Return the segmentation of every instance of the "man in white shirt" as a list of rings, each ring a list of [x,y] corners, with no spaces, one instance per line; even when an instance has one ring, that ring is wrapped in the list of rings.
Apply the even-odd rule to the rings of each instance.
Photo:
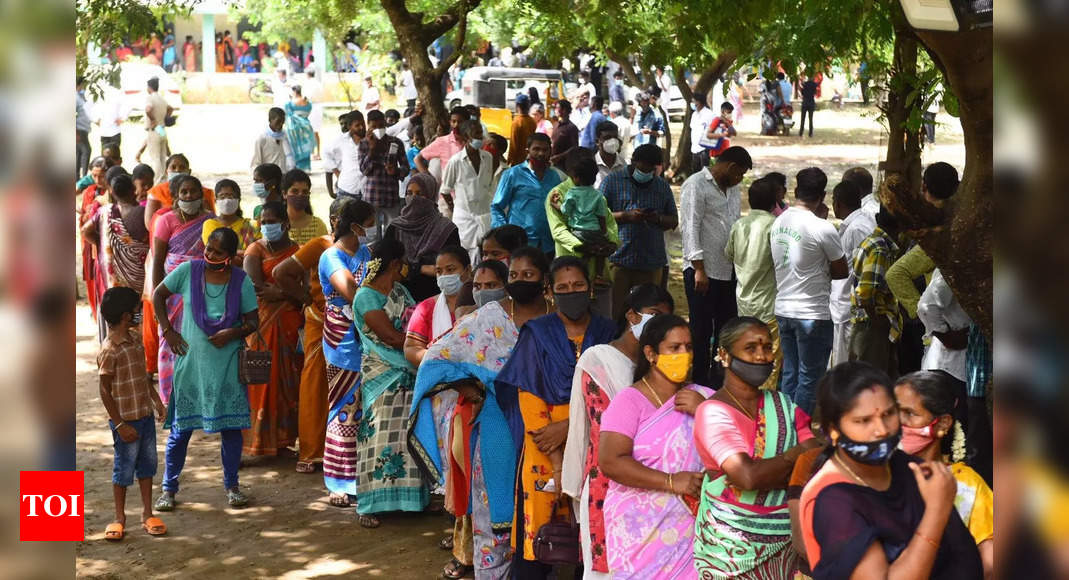
[[[124,105],[122,96],[118,89],[108,86],[104,88],[103,101],[94,105],[91,110],[99,127],[101,149],[110,144],[121,147],[121,125],[127,118],[130,112],[128,107]]]
[[[854,183],[859,189],[862,195],[861,204],[861,210],[868,214],[869,218],[875,223],[875,217],[879,210],[880,206],[880,202],[877,195],[873,192],[874,186],[874,182],[872,174],[864,167],[858,166],[846,170],[843,174],[841,180]]]
[[[604,178],[613,171],[628,166],[619,153],[623,147],[619,132],[619,127],[610,120],[600,122],[595,131],[596,146],[595,160],[597,168],[597,174],[593,187],[599,188]]]
[[[966,355],[969,329],[973,321],[964,311],[938,269],[933,272],[930,283],[922,294],[917,306],[917,315],[931,337],[931,343],[922,360],[922,370],[942,370],[962,383],[966,382]]]
[[[861,191],[856,183],[844,180],[833,189],[833,201],[832,208],[836,217],[842,220],[839,230],[839,235],[848,267],[852,264],[861,242],[873,232],[876,226],[875,219],[861,208]],[[849,360],[850,337],[852,328],[851,317],[851,295],[856,275],[851,269],[847,278],[831,282],[830,312],[834,328],[833,346],[829,368]]]
[[[284,109],[286,104],[290,101],[290,97],[291,91],[288,82],[288,72],[287,68],[281,66],[276,69],[276,74],[272,81],[272,93],[274,106],[278,108]]]
[[[630,162],[630,156],[632,148],[632,126],[631,121],[623,114],[623,104],[618,102],[614,102],[609,104],[609,118],[618,127],[618,136],[622,144],[618,155],[626,165]]]
[[[303,96],[312,104],[312,109],[309,116],[309,120],[315,133],[316,147],[313,158],[318,159],[321,153],[320,132],[322,124],[324,106],[323,103],[323,86],[319,81],[314,66],[305,68],[306,79],[304,83],[301,87]]]
[[[775,312],[779,328],[784,362],[780,390],[810,415],[814,412],[816,384],[825,373],[832,347],[834,330],[830,312],[831,280],[846,279],[849,270],[838,233],[832,224],[814,214],[826,197],[827,176],[818,168],[810,166],[796,175],[796,203],[781,214],[773,224],[770,239],[777,283]]]
[[[349,112],[349,131],[345,138],[340,140],[335,151],[337,163],[337,168],[333,170],[337,183],[335,190],[337,197],[360,197],[363,193],[364,175],[360,169],[360,159],[358,151],[359,143],[366,137],[366,126],[364,116],[359,110]]]
[[[361,100],[361,107],[365,113],[371,110],[378,110],[380,105],[381,98],[378,89],[374,87],[372,78],[370,75],[365,77],[365,88],[364,88]]]
[[[329,195],[332,199],[337,197],[334,186],[335,170],[340,170],[340,151],[342,144],[345,139],[349,139],[349,113],[342,113],[338,119],[341,131],[340,135],[336,139],[323,149],[322,157],[325,176],[325,184]]]
[[[468,250],[473,260],[477,258],[480,242],[489,230],[491,221],[490,206],[494,192],[491,188],[494,182],[495,170],[491,154],[483,149],[484,135],[480,122],[476,120],[466,120],[459,125],[459,136],[465,147],[449,160],[444,170],[440,191],[442,200],[446,203],[458,228],[461,246]]]
[[[718,345],[717,335],[726,323],[737,316],[736,285],[733,262],[725,253],[732,226],[740,217],[741,194],[739,186],[746,172],[752,169],[752,159],[744,148],[736,146],[724,151],[715,164],[690,176],[681,187],[680,224],[683,247],[683,273],[685,290],[689,307],[690,325],[694,347],[693,382],[704,385],[719,385],[722,380],[722,366],[711,364],[710,343],[714,354]]]
[[[715,120],[716,115],[708,106],[706,93],[694,92],[692,98],[692,112],[689,126],[690,130],[691,176],[699,172],[709,165],[709,152],[701,144],[707,132],[709,125]]]
[[[570,117],[571,122],[575,125],[581,135],[590,120],[592,113],[590,106],[590,98],[585,93],[579,95],[577,104]]]
[[[656,80],[656,84],[663,94],[670,95],[670,88],[672,84],[670,77],[667,75],[662,67],[657,67],[655,72]]]
[[[401,77],[402,97],[406,102],[406,111],[410,111],[414,110],[418,94],[414,81],[413,73],[406,62],[402,62],[402,72]]]
[[[572,101],[578,101],[583,94],[587,95],[588,103],[590,98],[598,94],[595,86],[590,81],[590,73],[586,70],[582,70],[579,74],[579,80],[578,87],[572,96]]]

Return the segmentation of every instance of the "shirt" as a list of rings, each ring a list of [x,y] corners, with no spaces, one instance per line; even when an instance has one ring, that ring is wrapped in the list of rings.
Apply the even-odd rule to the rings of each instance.
[[[112,137],[120,134],[121,130],[121,124],[127,117],[129,113],[128,108],[123,104],[123,100],[120,94],[115,89],[106,89],[104,99],[94,110],[96,119],[100,124],[99,134],[103,137]]]
[[[885,316],[890,323],[889,340],[896,343],[901,333],[901,316],[898,303],[886,281],[886,272],[900,255],[899,248],[891,236],[877,226],[871,235],[860,243],[857,255],[853,262],[853,268],[856,273],[857,279],[852,296],[852,319],[855,323],[869,320],[869,315],[863,307],[873,308],[876,316]]]
[[[614,162],[611,166],[606,163],[602,156],[602,152],[598,151],[595,155],[595,159],[598,171],[594,185],[595,188],[599,188],[602,182],[607,175],[613,171],[627,166],[627,164],[619,153],[615,157]]]
[[[450,159],[458,152],[463,149],[463,145],[457,141],[456,134],[452,133],[436,138],[433,142],[420,151],[419,155],[428,162],[434,159],[439,159],[443,171]]]
[[[328,146],[324,148],[322,156],[325,171],[330,172],[340,168],[340,149],[343,141],[347,139],[351,140],[348,132],[343,132],[331,142]]]
[[[510,166],[520,163],[526,158],[527,143],[531,135],[535,133],[536,129],[536,123],[532,117],[526,114],[518,114],[513,120],[511,128],[510,144],[508,149],[507,160]]]
[[[618,156],[623,158],[625,164],[630,162],[632,146],[632,126],[631,121],[624,116],[620,115],[611,119],[617,125],[622,143]]]
[[[413,73],[409,70],[402,71],[401,84],[403,88],[402,93],[403,98],[407,100],[416,99],[419,97],[414,82]]]
[[[718,116],[708,107],[704,107],[699,110],[693,111],[690,122],[690,150],[692,154],[701,153],[703,150],[701,143],[705,137],[709,126]]]
[[[919,244],[909,249],[902,257],[891,266],[886,275],[888,285],[898,301],[911,319],[917,316],[918,303],[921,295],[913,280],[932,272],[935,268],[935,264]]]
[[[569,120],[559,122],[552,135],[552,155],[556,156],[579,146],[579,130],[576,125]],[[563,170],[566,157],[562,157],[555,165]]]
[[[778,82],[783,99],[783,105],[790,105],[792,100],[793,92],[793,87],[791,82],[786,79],[778,81]]]
[[[626,101],[625,91],[622,84],[613,84],[609,90],[609,94],[610,102],[620,102],[622,103]]]
[[[92,121],[88,112],[88,104],[83,92],[76,92],[76,130],[79,131],[89,132],[91,129],[91,125]]]
[[[549,200],[557,191],[563,195],[574,187],[571,179],[567,179],[552,190],[546,201],[545,207],[550,230],[554,241],[556,257],[567,256],[575,256],[583,259],[584,257],[577,249],[584,243],[573,232],[567,223],[564,215],[561,211],[553,207]],[[603,195],[598,192],[597,197],[600,205],[597,211],[605,217],[606,224],[605,233],[607,239],[613,243],[619,244],[618,226],[612,214],[608,209],[607,203]],[[587,257],[586,261],[589,275],[593,279],[602,273],[595,271],[598,264],[597,259]]]
[[[574,123],[580,132],[585,129],[591,119],[592,113],[589,107],[577,107],[573,112],[570,118],[573,123]]]
[[[607,120],[604,114],[600,111],[594,111],[582,132],[579,142],[579,146],[594,150],[596,146],[596,131],[598,124]]]
[[[380,101],[380,95],[378,89],[372,86],[370,87],[365,87],[362,97],[362,107],[365,111],[378,109]]]
[[[353,195],[359,195],[363,192],[365,177],[361,169],[360,156],[358,143],[353,140],[351,135],[347,135],[346,138],[340,140],[335,153],[338,164],[337,168],[339,172],[337,183],[337,189]]]
[[[738,316],[751,316],[768,323],[775,318],[775,302],[777,287],[770,243],[770,233],[776,218],[769,212],[752,208],[748,215],[741,218],[732,225],[725,252],[728,257],[733,263],[738,282],[736,289]]]
[[[600,188],[606,198],[610,211],[619,212],[636,209],[652,209],[662,215],[677,216],[676,204],[668,182],[660,176],[654,176],[652,180],[645,184],[640,184],[632,178],[630,168],[626,166],[611,173],[602,181]],[[638,223],[619,224],[620,247],[610,258],[611,262],[621,267],[647,271],[659,269],[668,263],[664,237],[664,229],[644,222]]]
[[[801,85],[802,107],[805,108],[815,108],[815,97],[818,87],[817,83],[812,80],[807,80]]]
[[[462,246],[470,251],[478,247],[482,238],[489,230],[491,220],[490,207],[494,192],[492,188],[494,179],[493,159],[489,152],[482,150],[478,151],[480,163],[477,172],[465,148],[453,156],[445,167],[440,192],[453,196],[454,204],[452,219],[457,226]]]
[[[921,296],[917,308],[917,315],[928,333],[954,331],[967,328],[972,325],[972,320],[963,309],[938,269],[936,269],[929,284]],[[944,346],[938,337],[932,335],[930,345],[922,361],[922,370],[944,370],[962,382],[966,381],[966,359],[967,349],[950,349]]]
[[[858,248],[862,241],[872,233],[876,226],[874,219],[867,212],[856,210],[847,216],[840,225],[840,238],[847,261],[851,268],[848,278],[840,280],[831,280],[831,292],[830,309],[833,322],[839,324],[849,321],[851,316],[851,296],[853,285],[857,278],[851,267]]]
[[[830,263],[844,257],[839,235],[831,223],[800,207],[790,207],[777,217],[770,233],[770,242],[777,282],[777,292],[775,314],[784,317],[809,320],[830,320],[829,298],[830,292]]]
[[[365,177],[363,190],[364,200],[377,208],[391,208],[400,204],[399,192],[400,180],[410,173],[404,146],[400,140],[385,135],[373,149],[370,140],[366,139],[361,141],[357,148],[360,159],[360,169]],[[391,175],[387,171],[387,165],[397,163],[397,171]],[[395,152],[390,153],[391,147]]]
[[[254,149],[252,158],[250,163],[250,167],[253,171],[258,165],[265,164],[275,164],[285,173],[290,167],[289,161],[292,157],[289,144],[288,139],[284,137],[276,139],[265,132],[258,136],[254,144]]]
[[[139,330],[130,329],[127,335],[111,333],[105,338],[97,358],[99,377],[107,376],[111,378],[111,394],[117,406],[120,420],[131,421],[153,415],[152,385],[148,378],[145,362],[145,355]]]
[[[553,251],[553,241],[550,235],[544,204],[549,191],[564,180],[562,174],[548,167],[540,181],[528,162],[518,165],[505,170],[501,177],[491,205],[491,227],[495,228],[507,224],[522,226],[527,233],[529,245],[536,247],[548,253]]]
[[[683,270],[693,268],[693,261],[702,260],[705,272],[710,279],[731,281],[733,273],[733,263],[725,253],[732,226],[740,215],[740,187],[736,185],[723,192],[707,167],[688,178],[681,187],[680,220],[683,249]]]
[[[665,127],[663,119],[652,107],[647,111],[640,111],[636,118],[635,126],[633,128],[635,143],[636,147],[648,143],[656,144],[658,135],[665,133]],[[643,129],[649,129],[653,132],[648,135],[641,134]]]

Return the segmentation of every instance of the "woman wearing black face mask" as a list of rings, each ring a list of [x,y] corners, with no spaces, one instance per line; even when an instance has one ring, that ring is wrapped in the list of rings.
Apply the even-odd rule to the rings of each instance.
[[[707,473],[702,486],[695,533],[695,564],[700,576],[785,580],[792,578],[797,566],[797,556],[791,544],[791,530],[786,497],[788,480],[798,455],[818,445],[809,427],[810,417],[781,392],[759,390],[774,368],[773,344],[767,325],[755,317],[739,317],[728,321],[720,333],[718,359],[725,369],[724,383],[714,396],[699,406],[695,417],[695,440]]]
[[[949,467],[940,461],[921,462],[897,450],[901,434],[899,414],[889,376],[864,362],[847,362],[832,368],[818,386],[817,401],[823,429],[832,443],[817,461],[818,469],[801,494],[801,528],[814,578],[889,578],[979,579],[984,575],[976,544],[953,507],[957,486]]]
[[[550,283],[557,307],[557,312],[527,321],[522,329],[512,356],[496,378],[497,400],[507,419],[519,457],[518,497],[523,499],[516,506],[513,534],[516,550],[512,571],[515,578],[539,578],[549,576],[550,567],[537,561],[534,552],[534,539],[540,527],[549,522],[553,513],[569,514],[570,502],[560,500],[560,475],[568,426],[569,406],[575,365],[582,352],[593,345],[609,343],[616,335],[616,327],[610,320],[590,314],[590,283],[585,266],[578,258],[569,256],[556,259],[550,267]],[[527,291],[513,282],[511,270],[509,290],[515,300],[521,300],[517,293]],[[512,266],[516,267],[520,250],[513,253]]]

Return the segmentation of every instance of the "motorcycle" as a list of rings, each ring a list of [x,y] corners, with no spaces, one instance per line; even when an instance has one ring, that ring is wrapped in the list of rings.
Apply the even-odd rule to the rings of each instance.
[[[793,113],[793,107],[788,104],[777,105],[776,84],[771,81],[767,81],[761,85],[760,95],[762,107],[761,124],[761,135],[788,135],[794,126]]]

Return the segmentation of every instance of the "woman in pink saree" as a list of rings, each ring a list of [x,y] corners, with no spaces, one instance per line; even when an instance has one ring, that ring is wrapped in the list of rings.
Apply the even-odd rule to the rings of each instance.
[[[614,579],[697,579],[693,557],[694,511],[703,476],[701,460],[693,443],[694,413],[698,405],[714,393],[710,388],[687,383],[693,360],[691,334],[686,321],[676,315],[664,314],[655,317],[646,324],[640,339],[641,352],[635,374],[636,383],[618,393],[602,416],[599,457],[600,469],[610,480],[604,504],[608,564]]]

